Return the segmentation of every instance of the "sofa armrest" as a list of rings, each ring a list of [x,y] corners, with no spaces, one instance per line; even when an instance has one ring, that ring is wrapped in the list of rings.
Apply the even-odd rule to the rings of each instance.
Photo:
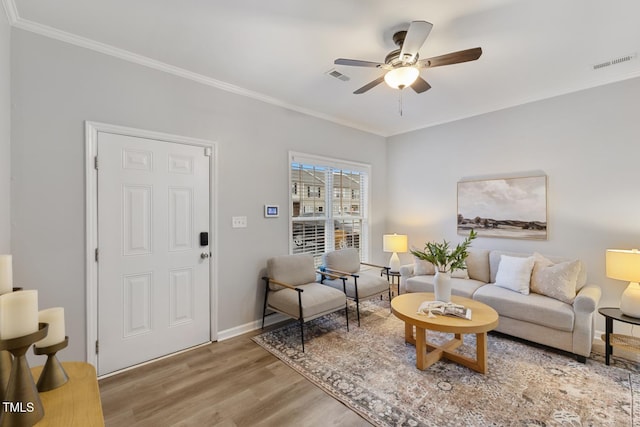
[[[601,290],[599,286],[595,285],[585,285],[578,293],[573,303],[573,307],[575,312],[589,313],[593,313],[596,309],[600,300],[601,294]]]
[[[404,276],[409,277],[413,276],[414,266],[414,264],[407,264],[401,266],[399,272],[401,276]]]

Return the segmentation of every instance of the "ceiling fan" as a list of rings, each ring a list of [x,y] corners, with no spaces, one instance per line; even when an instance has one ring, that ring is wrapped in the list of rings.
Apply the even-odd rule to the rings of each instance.
[[[418,53],[434,25],[425,21],[412,21],[407,31],[398,31],[393,36],[393,41],[399,48],[390,52],[386,57],[384,63],[339,58],[335,60],[333,64],[340,65],[378,68],[387,71],[384,75],[372,81],[352,93],[359,94],[364,93],[385,81],[390,87],[402,90],[409,85],[417,93],[421,93],[431,88],[428,82],[420,76],[420,69],[454,64],[476,60],[481,56],[483,50],[479,47],[455,52],[420,60]]]

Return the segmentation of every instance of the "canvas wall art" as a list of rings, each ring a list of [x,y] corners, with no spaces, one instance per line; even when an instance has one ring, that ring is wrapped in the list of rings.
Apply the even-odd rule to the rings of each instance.
[[[468,235],[470,229],[475,230],[479,236],[547,240],[547,176],[539,176],[478,180],[462,181],[458,182],[457,197],[458,202],[457,215],[457,226],[458,234]]]

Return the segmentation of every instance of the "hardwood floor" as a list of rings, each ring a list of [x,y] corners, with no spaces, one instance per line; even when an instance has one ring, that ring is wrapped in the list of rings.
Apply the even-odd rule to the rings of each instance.
[[[261,331],[257,331],[234,338],[202,347],[100,380],[99,384],[106,427],[165,426],[370,426],[370,424],[341,403],[334,399],[249,339]]]

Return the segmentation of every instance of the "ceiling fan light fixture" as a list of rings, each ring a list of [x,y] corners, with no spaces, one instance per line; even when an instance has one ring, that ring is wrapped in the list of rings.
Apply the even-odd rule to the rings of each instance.
[[[410,66],[401,67],[395,68],[387,72],[384,77],[385,82],[391,87],[395,89],[401,89],[411,85],[415,82],[419,75],[419,71],[417,68]]]

